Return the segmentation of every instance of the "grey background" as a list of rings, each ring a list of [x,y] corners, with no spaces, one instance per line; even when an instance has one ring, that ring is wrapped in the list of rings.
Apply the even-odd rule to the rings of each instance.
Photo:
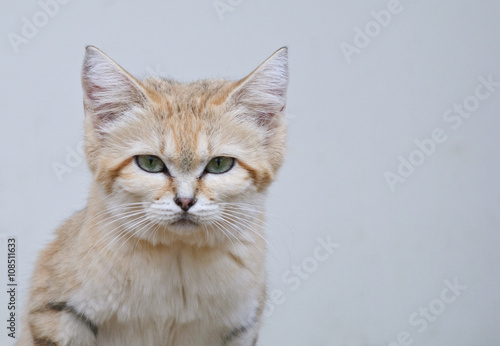
[[[23,16],[30,22],[42,9],[36,1],[5,1],[0,4],[0,118],[0,275],[0,292],[6,292],[6,236],[18,237],[18,309],[22,309],[33,263],[39,250],[51,239],[53,230],[67,217],[85,205],[90,175],[78,152],[83,118],[80,71],[85,44],[96,45],[136,76],[159,74],[187,81],[199,78],[222,77],[240,79],[283,44],[289,46],[290,64],[288,157],[268,200],[270,253],[269,258],[269,291],[275,299],[268,304],[260,345],[343,346],[416,345],[500,345],[499,250],[500,200],[499,175],[500,91],[494,88],[489,97],[474,104],[474,95],[482,77],[500,81],[500,2],[491,0],[402,1],[387,26],[374,25],[372,12],[387,9],[391,1],[310,1],[220,0],[233,9],[219,16],[212,1],[67,1],[53,16],[37,17],[42,28],[15,52],[8,33],[22,34]],[[418,148],[414,141],[429,138],[438,127],[446,136],[404,182],[398,182],[392,192],[383,174],[398,171],[399,155],[407,159]],[[455,129],[442,118],[445,111],[467,100],[475,110]],[[367,24],[372,36],[368,45],[348,59],[341,51],[342,43],[354,45],[356,26],[364,31]],[[315,250],[321,240],[329,239],[339,245],[328,256]],[[430,310],[427,327],[411,325],[410,316],[424,318],[421,309]],[[0,321],[7,320],[7,293],[0,293]],[[462,285],[453,298],[450,290],[442,300],[447,280]],[[0,325],[0,345],[11,345],[3,321]],[[59,164],[69,169],[58,178],[53,166]],[[286,271],[303,267],[301,276]]]

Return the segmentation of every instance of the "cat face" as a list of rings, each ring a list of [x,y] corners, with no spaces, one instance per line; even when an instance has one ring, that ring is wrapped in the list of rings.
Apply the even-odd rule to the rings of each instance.
[[[134,236],[154,242],[161,242],[166,235],[204,237],[213,241],[230,237],[245,231],[246,226],[258,223],[264,193],[283,161],[285,141],[285,128],[284,113],[287,83],[287,48],[279,50],[247,77],[239,81],[211,80],[183,83],[161,79],[138,81],[96,48],[88,46],[82,73],[86,119],[86,150],[88,162],[105,209],[125,230]]]

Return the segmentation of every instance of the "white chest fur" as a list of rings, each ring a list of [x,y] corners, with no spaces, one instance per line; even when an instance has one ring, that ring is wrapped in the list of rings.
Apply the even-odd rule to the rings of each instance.
[[[81,290],[72,298],[70,303],[99,325],[98,345],[221,345],[221,336],[229,330],[245,324],[255,313],[264,282],[263,272],[259,267],[262,261],[252,261],[249,257],[251,252],[242,245],[238,248],[220,250],[211,248],[173,247],[148,251],[125,251],[92,269],[94,275],[84,283]]]

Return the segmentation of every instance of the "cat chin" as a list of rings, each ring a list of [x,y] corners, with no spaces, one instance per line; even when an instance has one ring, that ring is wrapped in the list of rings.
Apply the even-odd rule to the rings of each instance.
[[[181,227],[181,228],[188,227],[199,227],[199,225],[193,221],[192,221],[188,219],[184,218],[172,223],[172,226]]]
[[[169,231],[179,235],[188,234],[193,234],[202,231],[202,227],[198,224],[190,220],[186,219],[182,219],[173,223],[172,223],[166,227]]]
[[[170,224],[164,226],[160,231],[156,231],[153,236],[147,234],[140,238],[151,246],[171,246],[174,244],[181,244],[198,247],[218,247],[226,243],[225,238],[220,237],[215,233],[208,230],[203,226],[199,224]]]

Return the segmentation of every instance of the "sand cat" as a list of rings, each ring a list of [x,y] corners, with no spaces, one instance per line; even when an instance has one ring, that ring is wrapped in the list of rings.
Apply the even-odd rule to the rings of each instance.
[[[280,49],[246,77],[238,81],[206,80],[184,83],[160,78],[136,79],[97,48],[90,46],[86,50],[82,72],[85,118],[85,149],[87,162],[93,177],[86,208],[73,215],[57,230],[55,240],[41,252],[33,276],[30,296],[19,345],[64,346],[68,345],[137,346],[256,345],[266,295],[265,244],[263,226],[265,192],[284,160],[286,127],[285,104],[288,80],[287,48]]]

